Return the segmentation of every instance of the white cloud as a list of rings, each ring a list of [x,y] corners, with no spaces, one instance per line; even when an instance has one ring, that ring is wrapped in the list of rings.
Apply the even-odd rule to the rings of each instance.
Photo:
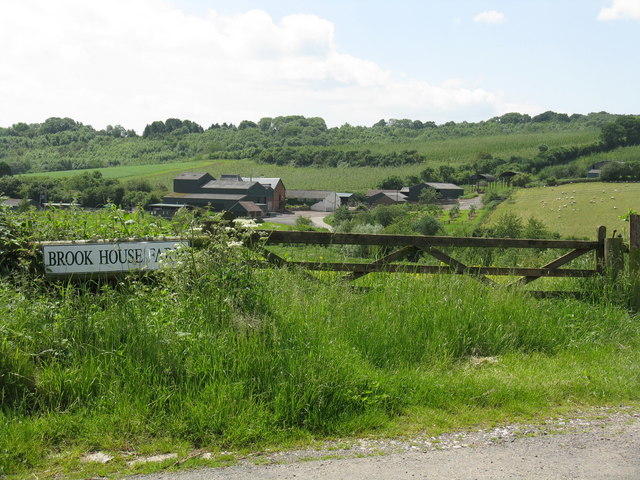
[[[503,13],[493,10],[489,10],[491,11],[486,11],[479,14],[474,17],[474,22],[482,23],[495,24],[500,24],[506,22],[506,17]]]
[[[400,78],[370,61],[338,51],[334,41],[334,24],[315,15],[290,15],[276,23],[265,11],[256,10],[234,15],[225,15],[212,11],[201,17],[185,14],[168,0],[111,0],[107,2],[75,0],[4,0],[0,4],[0,82],[0,126],[7,126],[19,121],[40,122],[51,116],[68,116],[101,129],[111,123],[139,130],[152,121],[171,117],[188,118],[206,127],[215,122],[238,122],[244,119],[257,120],[263,116],[298,114],[324,117],[329,124],[372,124],[380,118],[415,118],[440,121],[491,117],[499,108],[502,95],[481,89],[464,88],[461,82],[450,82],[437,87],[420,80]]]
[[[610,7],[601,9],[598,16],[598,20],[605,21],[623,19],[631,19],[640,20],[640,0],[612,0]]]

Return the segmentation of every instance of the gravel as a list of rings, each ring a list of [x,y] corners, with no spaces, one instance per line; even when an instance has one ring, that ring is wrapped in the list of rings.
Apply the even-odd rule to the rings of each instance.
[[[348,439],[329,441],[315,448],[278,452],[262,452],[243,457],[233,466],[134,477],[138,480],[210,480],[222,479],[237,480],[260,479],[364,479],[369,480],[386,479],[541,479],[640,479],[640,410],[628,407],[590,409],[565,418],[555,418],[536,424],[509,424],[490,429],[469,430],[436,436],[415,436],[391,439]]]

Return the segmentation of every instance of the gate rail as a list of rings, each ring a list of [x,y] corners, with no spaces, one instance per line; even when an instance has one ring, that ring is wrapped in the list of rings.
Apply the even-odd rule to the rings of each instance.
[[[525,284],[542,277],[589,277],[602,273],[604,268],[606,231],[605,227],[598,227],[596,241],[575,240],[521,239],[431,236],[338,233],[303,231],[260,231],[255,233],[254,240],[260,239],[264,245],[285,244],[324,245],[359,245],[393,247],[401,248],[381,258],[369,263],[294,261],[287,260],[265,249],[264,253],[268,260],[279,265],[297,266],[307,270],[350,272],[349,279],[355,279],[372,272],[395,272],[437,274],[468,274],[487,284],[496,285],[487,275],[496,276],[522,276],[512,284]],[[571,249],[567,253],[541,267],[507,267],[473,266],[466,265],[438,248],[444,247],[502,248]],[[440,266],[400,263],[392,263],[403,259],[416,252],[426,253],[446,265]],[[594,269],[561,269],[560,267],[592,251],[595,252]]]

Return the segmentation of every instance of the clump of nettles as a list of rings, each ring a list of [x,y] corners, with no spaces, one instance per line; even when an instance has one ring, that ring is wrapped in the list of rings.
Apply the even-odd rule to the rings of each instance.
[[[30,230],[28,220],[21,216],[13,213],[9,208],[4,205],[0,205],[0,275],[6,275],[33,270],[36,252],[29,241]]]
[[[262,238],[253,230],[256,225],[253,221],[242,220],[238,221],[228,220],[216,216],[205,220],[200,228],[196,229],[191,240],[196,248],[180,248],[173,252],[161,264],[160,272],[166,284],[171,285],[183,301],[206,298],[211,305],[215,305],[220,317],[230,318],[234,312],[243,312],[249,314],[260,314],[267,307],[260,289],[262,283],[258,277],[264,261],[257,248],[249,248],[260,244]]]

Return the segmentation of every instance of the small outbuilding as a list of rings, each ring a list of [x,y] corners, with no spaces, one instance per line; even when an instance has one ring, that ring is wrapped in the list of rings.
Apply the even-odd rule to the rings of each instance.
[[[482,183],[486,184],[494,182],[497,180],[496,176],[489,174],[478,173],[470,176],[470,183]]]
[[[367,196],[364,200],[364,202],[372,206],[385,205],[394,205],[408,202],[407,201],[407,196],[401,193],[397,190],[370,190]]]
[[[294,201],[296,203],[309,205],[310,210],[319,211],[332,212],[336,210],[336,208],[347,202],[350,197],[348,194],[340,194],[334,191],[318,190],[287,190],[287,198]]]
[[[499,180],[505,181],[506,183],[510,183],[513,178],[514,177],[521,174],[521,172],[513,171],[504,171],[498,175]]]
[[[247,217],[251,218],[258,219],[262,218],[263,214],[263,210],[257,205],[253,202],[249,201],[239,201],[228,210],[241,217]]]

